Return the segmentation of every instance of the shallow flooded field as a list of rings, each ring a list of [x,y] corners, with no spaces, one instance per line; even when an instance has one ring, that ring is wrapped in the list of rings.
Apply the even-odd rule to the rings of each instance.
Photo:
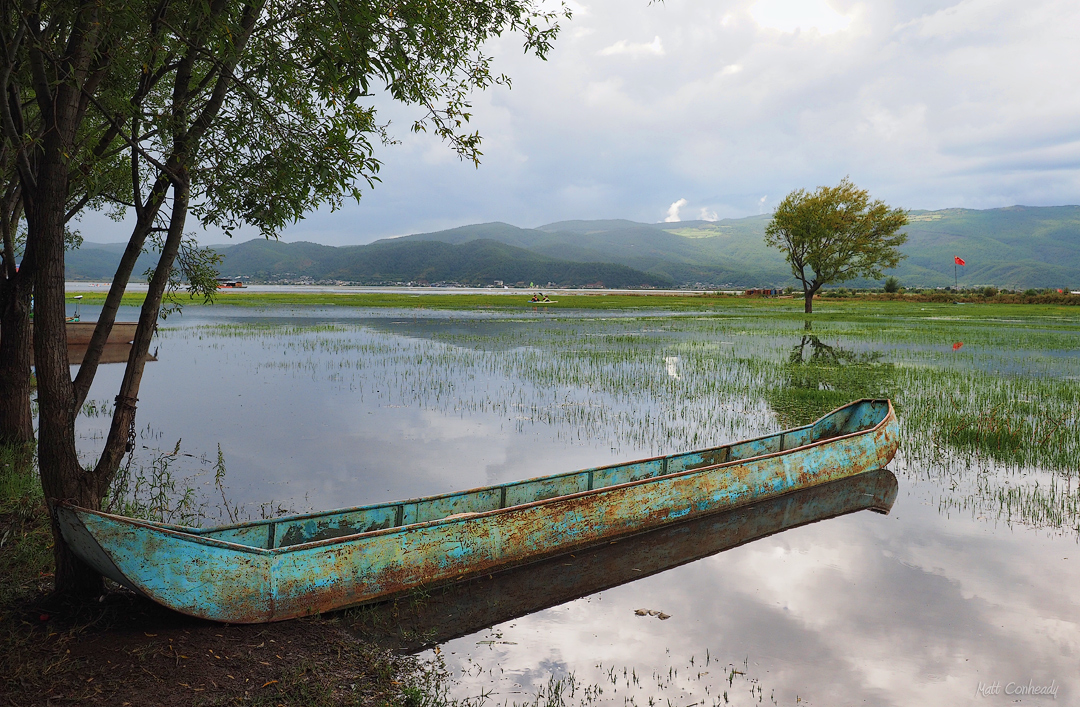
[[[977,305],[901,305],[820,310],[809,323],[788,309],[733,304],[707,313],[619,311],[497,312],[284,307],[268,308],[191,307],[163,323],[140,395],[140,442],[126,478],[125,511],[194,525],[408,498],[732,442],[802,424],[860,397],[892,397],[901,420],[902,451],[873,487],[846,486],[641,538],[349,615],[360,635],[430,655],[446,669],[448,697],[490,704],[781,705],[1037,703],[1080,701],[1080,546],[1080,314],[1065,308],[996,309]],[[121,367],[103,366],[80,421],[82,452],[92,460],[105,433]],[[859,510],[892,487],[888,516]]]

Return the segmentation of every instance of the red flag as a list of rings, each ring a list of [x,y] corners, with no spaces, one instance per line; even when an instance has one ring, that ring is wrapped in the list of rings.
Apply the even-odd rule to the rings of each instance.
[[[957,265],[961,265],[962,266],[966,265],[966,262],[958,256],[954,256],[954,260]]]

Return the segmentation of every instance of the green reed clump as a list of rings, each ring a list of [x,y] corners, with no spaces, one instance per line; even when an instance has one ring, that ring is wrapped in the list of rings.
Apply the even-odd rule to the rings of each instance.
[[[902,368],[898,396],[912,413],[903,419],[912,443],[919,444],[917,457],[926,458],[937,447],[948,447],[978,459],[987,459],[1013,468],[1034,467],[1071,475],[1080,470],[1080,436],[1077,431],[1080,385],[1075,381],[1005,375],[969,370]]]
[[[1037,447],[1047,444],[1055,437],[1067,421],[1060,419],[1019,417],[1013,413],[996,408],[976,414],[947,414],[942,416],[943,427],[940,436],[946,443],[1004,460],[1013,460],[1021,456],[1026,447],[1031,444]]]
[[[51,576],[52,559],[50,526],[38,475],[34,445],[20,446],[0,445],[0,578],[0,607],[6,607],[12,602],[39,589]]]
[[[1080,535],[1080,491],[1071,479],[1063,480],[1052,476],[1048,484],[1012,485],[995,489],[997,518],[1010,523],[1015,522],[1039,528],[1066,528]]]
[[[181,455],[181,439],[177,441],[172,451],[158,450],[147,466],[140,464],[133,469],[132,456],[118,472],[111,485],[103,505],[106,510],[130,517],[153,521],[197,525],[205,516],[205,502],[201,502],[193,486],[188,483],[181,483],[172,469]]]

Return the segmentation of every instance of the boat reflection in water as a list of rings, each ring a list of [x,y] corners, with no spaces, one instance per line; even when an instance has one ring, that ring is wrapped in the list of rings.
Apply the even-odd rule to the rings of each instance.
[[[531,613],[656,574],[789,529],[864,510],[888,514],[895,500],[899,483],[890,470],[880,468],[768,500],[648,532],[475,579],[426,590],[420,589],[396,600],[369,605],[347,612],[349,627],[362,638],[407,652],[414,652]]]

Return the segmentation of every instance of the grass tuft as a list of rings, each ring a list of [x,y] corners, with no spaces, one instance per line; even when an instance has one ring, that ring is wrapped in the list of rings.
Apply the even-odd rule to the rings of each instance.
[[[51,534],[37,470],[33,445],[21,446],[0,446],[0,578],[0,610],[5,612],[16,603],[41,592],[51,581],[52,554],[51,549]]]

